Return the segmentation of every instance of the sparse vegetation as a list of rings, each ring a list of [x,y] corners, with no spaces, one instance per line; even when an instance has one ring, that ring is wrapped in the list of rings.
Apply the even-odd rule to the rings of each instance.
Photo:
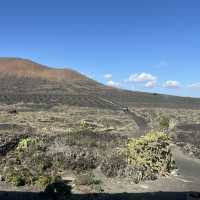
[[[138,139],[130,139],[128,143],[127,148],[125,151],[126,156],[127,154],[128,163],[129,165],[138,166],[138,167],[143,166],[145,170],[149,170],[154,174],[165,175],[165,174],[170,172],[175,167],[173,157],[172,159],[172,154],[169,147],[170,143],[170,139],[165,133],[161,132],[151,132],[145,135],[145,136]],[[144,174],[147,172],[143,172],[143,175],[144,179],[148,179],[148,174]]]
[[[70,173],[76,178],[73,184],[76,190],[86,189],[93,192],[102,192],[104,188],[104,180],[107,185],[109,180],[129,181],[137,183],[146,180],[152,180],[156,179],[160,176],[168,175],[174,167],[174,163],[169,146],[171,142],[169,137],[165,133],[156,131],[149,133],[142,138],[138,128],[132,117],[119,111],[103,110],[96,110],[93,108],[88,108],[57,106],[49,110],[41,110],[37,107],[21,104],[15,106],[18,111],[17,115],[11,115],[7,113],[8,108],[1,106],[0,119],[2,123],[0,127],[1,144],[0,173],[2,180],[17,186],[30,186],[39,190],[47,189],[50,193],[54,194],[58,187],[63,188],[69,187],[62,181],[55,183],[55,177]],[[193,145],[185,143],[183,149],[194,157],[199,157],[199,150],[196,144],[199,143],[199,125],[194,123],[200,118],[198,112],[180,110],[176,112],[173,110],[155,109],[141,109],[137,108],[132,111],[145,119],[149,128],[157,130],[163,130],[168,129],[169,134],[175,142],[186,141]],[[176,122],[174,132],[167,128],[172,119]],[[176,131],[182,128],[184,128],[185,133]],[[159,116],[168,116],[166,120]],[[183,125],[187,121],[191,126]],[[102,172],[105,176],[101,178]]]
[[[43,189],[51,183],[53,178],[49,176],[39,176],[35,182],[35,185],[39,188]]]
[[[16,170],[16,166],[9,165],[7,166],[3,169],[2,173],[6,181],[16,186],[23,186],[27,184],[31,185],[33,182],[34,181],[34,177],[31,173],[29,169],[21,167],[18,167]]]
[[[101,159],[104,155],[104,151],[109,151],[109,149],[119,144],[124,142],[125,138],[118,135],[95,133],[85,129],[72,132],[66,135],[65,133],[59,136],[50,138],[46,136],[34,137],[30,137],[20,140],[17,146],[6,155],[1,161],[1,173],[5,178],[6,181],[16,185],[35,185],[40,188],[46,186],[50,181],[53,174],[58,174],[63,171],[68,170],[73,170],[75,174],[80,174],[84,171],[91,170],[96,168],[101,164]],[[10,166],[17,166],[17,171],[13,168]],[[24,168],[28,169],[25,172]],[[19,170],[21,174],[18,173]],[[23,174],[26,172],[26,175]]]
[[[143,180],[149,180],[155,179],[160,175],[165,175],[175,168],[175,163],[172,157],[172,155],[169,147],[170,141],[169,137],[165,133],[161,132],[150,132],[143,137],[136,139],[129,139],[127,147],[118,149],[118,151],[113,154],[105,159],[101,168],[103,173],[108,176],[124,176],[133,178],[134,182],[137,183]]]
[[[101,171],[108,177],[115,177],[119,175],[122,170],[126,168],[128,163],[127,163],[125,155],[119,154],[118,152],[115,152],[111,153],[112,154],[106,156],[103,160],[101,166]]]
[[[53,159],[53,165],[55,169],[58,168],[56,169],[62,168],[62,170],[65,169],[71,169],[77,171],[75,172],[80,172],[86,170],[93,169],[97,167],[98,159],[98,155],[90,149],[88,148],[83,148],[76,146],[71,146],[73,147],[68,146],[68,148],[64,150],[62,151],[64,152],[59,152],[55,153],[52,155]]]
[[[167,116],[161,116],[159,120],[159,124],[161,129],[168,129],[169,128],[170,120]]]
[[[36,145],[38,142],[38,140],[34,138],[25,138],[27,139],[22,139],[19,143],[16,149],[16,150],[20,151],[24,151],[31,145]]]

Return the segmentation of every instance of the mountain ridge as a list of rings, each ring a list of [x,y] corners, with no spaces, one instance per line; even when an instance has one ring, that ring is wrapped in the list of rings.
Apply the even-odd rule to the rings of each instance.
[[[85,76],[81,74],[74,70],[65,68],[59,69],[53,68],[34,62],[31,60],[19,58],[0,58],[0,73],[6,75],[12,76],[13,75],[25,77],[38,78],[50,79],[57,80],[61,80],[66,78],[73,79],[81,79],[86,78]]]
[[[158,107],[177,108],[200,109],[200,98],[182,97],[153,93],[130,91],[107,86],[97,82],[71,69],[55,69],[26,59],[12,58],[0,58],[0,102],[8,104],[13,104],[21,102],[28,103],[40,103],[52,105],[59,104],[65,104],[79,106],[94,107],[116,109],[128,106],[139,107]]]

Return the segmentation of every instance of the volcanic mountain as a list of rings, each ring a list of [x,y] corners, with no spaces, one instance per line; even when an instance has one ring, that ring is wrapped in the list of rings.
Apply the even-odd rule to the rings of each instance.
[[[0,61],[0,74],[3,76],[14,76],[20,78],[24,78],[53,80],[55,81],[67,79],[74,80],[80,80],[85,78],[80,74],[72,70],[68,69],[55,69],[35,63],[35,62],[23,59],[16,59],[12,58],[8,59],[4,58],[5,59],[1,58]]]
[[[58,104],[65,104],[69,105],[93,107],[115,109],[121,108],[125,106],[156,107],[185,108],[200,109],[200,99],[194,98],[179,97],[167,95],[146,93],[142,92],[135,92],[109,87],[99,83],[71,69],[57,69],[48,67],[29,60],[16,58],[0,58],[0,103],[13,104],[21,102],[39,104],[46,104],[50,106]]]

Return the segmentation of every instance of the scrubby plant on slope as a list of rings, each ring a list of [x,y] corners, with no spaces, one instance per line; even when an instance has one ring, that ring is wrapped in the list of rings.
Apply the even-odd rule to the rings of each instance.
[[[105,159],[101,167],[103,173],[108,176],[114,176],[118,175],[132,178],[136,183],[137,183],[143,180],[154,179],[161,175],[165,175],[169,173],[175,166],[175,164],[169,147],[170,143],[170,139],[165,133],[161,132],[150,132],[144,136],[137,139],[129,139],[127,146],[123,148],[118,149],[115,153],[108,158]]]
[[[62,152],[51,152],[50,154],[48,147],[52,142],[47,141],[45,138],[30,137],[25,139],[21,139],[19,143],[16,148],[11,151],[4,157],[0,158],[0,175],[2,175],[6,181],[12,184],[17,186],[30,185],[35,185],[39,187],[39,188],[43,188],[52,181],[52,178],[61,172],[70,169],[77,173],[82,171],[96,168],[98,163],[97,153],[95,153],[93,149],[86,147],[71,146],[63,144]],[[61,138],[64,139],[65,135]]]
[[[36,145],[38,142],[39,141],[35,138],[24,138],[26,139],[22,139],[19,143],[16,149],[19,151],[23,151],[27,149],[28,147],[32,145]]]
[[[143,166],[147,169],[150,168],[151,172],[154,173],[164,175],[169,172],[174,166],[174,162],[172,158],[172,154],[169,147],[170,143],[170,139],[169,138],[165,133],[161,132],[151,132],[146,135],[145,136],[138,139],[130,139],[128,143],[126,151],[129,166],[130,165],[139,166]]]
[[[115,177],[119,175],[121,170],[125,169],[127,166],[126,158],[124,154],[115,151],[113,152],[109,155],[106,156],[103,160],[101,166],[101,170],[104,174],[105,175],[108,177]]]
[[[159,124],[161,129],[168,129],[170,124],[170,119],[169,118],[165,116],[161,116],[159,119]]]
[[[0,158],[0,173],[5,179],[8,182],[18,186],[23,185],[34,185],[43,188],[48,184],[52,182],[53,178],[66,170],[72,170],[76,173],[80,174],[84,171],[91,171],[99,166],[104,174],[109,177],[121,176],[131,178],[136,183],[144,180],[157,178],[160,175],[167,175],[174,167],[174,163],[169,146],[170,142],[170,138],[163,132],[151,132],[140,138],[136,139],[130,139],[112,134],[99,134],[95,132],[89,132],[84,129],[84,131],[72,133],[69,135],[64,134],[53,139],[48,139],[45,137],[31,137],[21,140],[16,148],[8,152],[5,156]],[[115,149],[113,153],[109,153],[113,149]]]
[[[3,176],[7,182],[11,183],[14,185],[19,186],[36,184],[42,183],[42,186],[45,186],[44,181],[41,181],[41,177],[46,180],[49,178],[48,169],[52,166],[51,159],[46,156],[44,151],[45,151],[44,145],[42,141],[37,138],[27,138],[21,140],[15,150],[11,152],[7,155],[7,157],[1,159],[1,167],[0,171]],[[46,183],[48,182],[47,180]]]

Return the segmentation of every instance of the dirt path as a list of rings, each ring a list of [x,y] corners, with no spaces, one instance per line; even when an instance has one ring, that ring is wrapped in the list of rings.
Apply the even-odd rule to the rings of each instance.
[[[127,111],[126,109],[124,112],[124,113],[130,116],[135,122],[139,128],[138,136],[140,136],[144,134],[148,129],[148,124],[144,118],[140,116],[137,115],[136,112],[132,111],[134,110],[129,110],[127,106]],[[112,101],[106,99],[101,97],[101,101],[102,100],[107,103],[109,103],[109,104],[114,106],[118,109],[120,110],[124,110],[125,107],[116,102]]]
[[[135,122],[139,128],[139,136],[143,135],[146,131],[147,133],[148,128],[148,124],[144,118],[140,116],[139,116],[133,111],[127,111],[127,114],[131,117],[132,117]]]
[[[187,179],[191,184],[193,183],[197,183],[199,186],[199,191],[200,189],[200,160],[198,159],[192,158],[184,154],[180,149],[180,148],[175,146],[175,147],[172,148],[173,154],[173,156],[179,169],[180,176],[184,178],[182,179]]]
[[[200,192],[200,160],[191,158],[183,154],[183,152],[176,146],[174,146],[172,150],[174,159],[175,159],[178,169],[178,176],[177,174],[171,175],[167,177],[162,177],[154,181],[149,181],[143,182],[139,184],[135,184],[122,179],[104,179],[103,181],[106,183],[105,188],[105,192],[110,193],[124,193],[122,192],[131,193],[156,193],[161,191],[164,192],[185,192],[187,193],[191,191],[196,192]],[[175,199],[177,198],[172,198]]]

